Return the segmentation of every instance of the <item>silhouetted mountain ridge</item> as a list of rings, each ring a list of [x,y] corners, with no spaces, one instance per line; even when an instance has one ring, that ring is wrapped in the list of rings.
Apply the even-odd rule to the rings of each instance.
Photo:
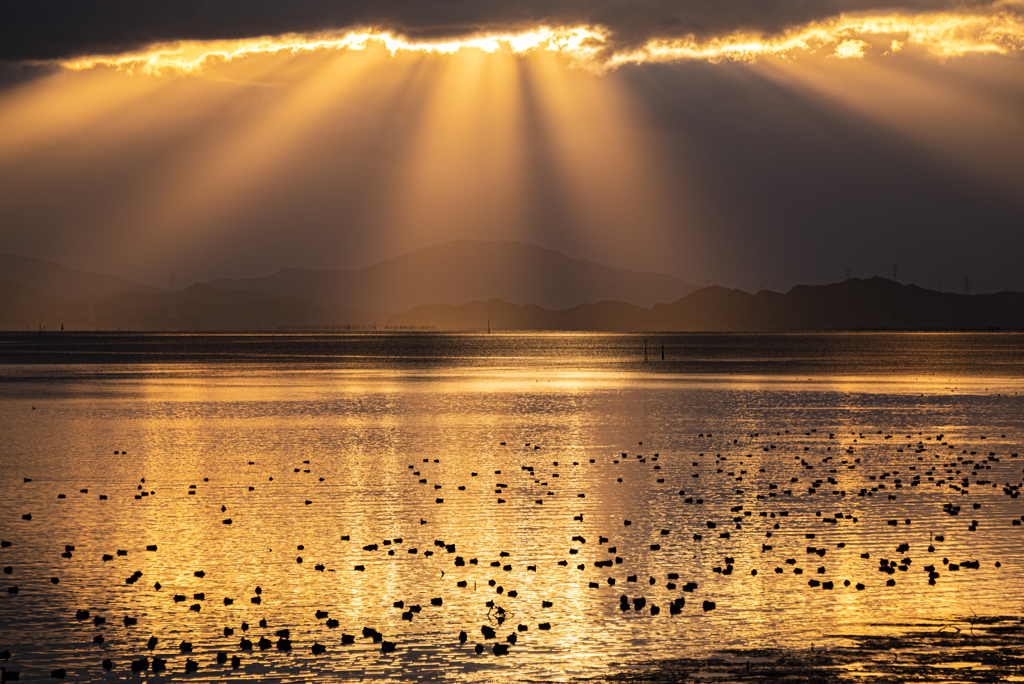
[[[425,326],[455,330],[481,330],[490,325],[491,330],[721,331],[829,331],[852,330],[1024,330],[1024,293],[1011,292],[977,295],[943,293],[878,277],[818,286],[798,285],[784,294],[764,290],[755,294],[716,286],[702,288],[674,302],[644,308],[618,302],[602,302],[559,311],[520,306],[499,301],[475,302],[460,306],[421,306],[389,318],[388,325]]]
[[[606,285],[610,290],[628,283],[638,298],[651,297],[652,288],[690,288],[679,279],[607,267],[518,243],[484,243],[465,241],[423,249],[358,271],[307,271],[286,268],[268,279],[248,281],[215,281],[232,287],[197,284],[176,292],[161,291],[121,278],[71,269],[34,259],[0,254],[0,329],[144,330],[217,331],[248,330],[336,330],[392,327],[477,330],[521,330],[672,331],[1024,330],[1024,293],[1010,292],[976,295],[942,293],[882,278],[858,279],[827,285],[797,285],[785,293],[762,291],[755,294],[716,286],[695,290],[672,301],[647,307],[607,298],[591,302],[576,301]],[[463,303],[429,301],[454,296],[455,289],[470,284],[480,291],[497,290],[543,299],[541,286],[555,292],[549,299],[577,303],[559,308],[493,296]],[[390,314],[391,308],[349,305],[360,292],[371,292],[370,302],[414,300],[406,313]],[[240,284],[256,282],[286,294],[242,288]],[[321,300],[286,293],[310,290]],[[413,299],[419,283],[424,303]],[[452,275],[459,263],[468,273]],[[327,296],[337,290],[337,300]]]
[[[387,312],[376,312],[248,291],[224,291],[205,284],[195,284],[177,292],[147,292],[131,291],[77,298],[28,297],[16,302],[0,295],[0,330],[35,330],[39,327],[48,330],[216,331],[338,330],[374,328],[386,318]],[[17,292],[25,296],[27,288],[20,287]]]
[[[157,289],[121,277],[94,273],[66,267],[38,259],[0,253],[0,281],[23,286],[43,293],[60,297],[78,297],[113,294],[129,291],[156,292]],[[0,286],[0,294],[9,292],[11,288]]]
[[[612,299],[642,306],[675,300],[694,290],[694,286],[672,276],[654,273],[643,273],[568,257],[556,251],[517,242],[460,240],[414,251],[361,269],[335,270],[283,269],[268,277],[242,280],[220,279],[208,283],[224,290],[244,289],[282,296],[291,296],[311,301],[403,312],[421,304],[459,304],[471,301],[497,299],[519,304],[532,304],[551,309],[564,309],[583,303]]]

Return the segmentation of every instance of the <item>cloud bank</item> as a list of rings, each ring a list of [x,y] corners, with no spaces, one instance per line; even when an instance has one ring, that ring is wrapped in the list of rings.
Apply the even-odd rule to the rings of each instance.
[[[112,0],[85,3],[63,0],[10,2],[0,9],[0,61],[64,61],[88,55],[113,55],[137,52],[150,45],[198,41],[230,41],[297,34],[304,40],[338,40],[351,33],[371,32],[414,44],[448,43],[481,36],[516,36],[536,31],[539,27],[587,29],[595,39],[588,47],[599,51],[605,63],[716,57],[736,58],[766,46],[776,53],[834,41],[835,36],[860,32],[892,32],[935,42],[939,39],[961,45],[960,50],[1019,48],[1024,42],[1021,26],[1024,6],[1019,2],[928,0],[713,0],[542,0],[412,2],[405,0],[295,1],[286,3],[263,0],[183,0],[130,3]],[[855,52],[856,42],[839,52]]]

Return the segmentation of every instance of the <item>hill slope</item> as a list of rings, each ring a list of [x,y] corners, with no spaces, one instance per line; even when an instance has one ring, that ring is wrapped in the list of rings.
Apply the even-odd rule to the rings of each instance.
[[[1024,330],[1024,293],[1012,292],[978,295],[942,293],[879,278],[864,280],[857,279],[824,286],[796,286],[785,294],[763,291],[756,294],[718,287],[702,288],[670,304],[659,304],[649,308],[608,301],[557,311],[522,306],[494,300],[457,306],[422,306],[388,318],[388,326],[433,326],[438,329],[482,330],[489,324],[492,330],[716,331],[898,330]]]
[[[640,306],[673,301],[695,290],[692,285],[672,276],[619,269],[589,261],[570,258],[558,252],[516,242],[486,242],[462,240],[425,248],[357,270],[325,270],[285,269],[265,278],[239,280],[223,279],[211,281],[209,285],[226,290],[241,289],[359,308],[405,311],[419,305],[456,304],[480,300],[499,299],[516,304],[531,304],[550,309],[564,309],[581,304],[613,299]]]
[[[78,298],[59,298],[52,296],[14,301],[0,293],[0,329],[34,331],[40,327],[46,330],[218,331],[336,330],[351,328],[371,328],[383,322],[387,312],[374,312],[246,291],[223,291],[206,285],[196,284],[174,294],[132,291]]]
[[[10,287],[2,288],[8,298],[28,295],[24,288],[60,297],[80,297],[115,294],[122,292],[156,292],[156,289],[121,277],[94,273],[65,267],[38,259],[0,253],[0,278],[8,284],[21,285],[25,288]]]

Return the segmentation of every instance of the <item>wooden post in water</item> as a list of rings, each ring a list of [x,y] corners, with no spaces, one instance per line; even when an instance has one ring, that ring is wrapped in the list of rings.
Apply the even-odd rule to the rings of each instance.
[[[664,340],[662,340],[661,343],[661,360],[665,360]]]
[[[647,341],[645,337],[644,342],[644,356],[643,363],[649,363],[648,354]]]

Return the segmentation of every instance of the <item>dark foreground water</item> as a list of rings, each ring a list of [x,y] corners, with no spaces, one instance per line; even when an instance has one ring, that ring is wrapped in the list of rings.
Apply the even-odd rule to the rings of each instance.
[[[829,635],[873,633],[875,624],[1024,613],[1024,502],[1017,497],[1024,467],[1024,336],[1008,334],[694,335],[380,335],[345,336],[0,336],[0,540],[0,650],[12,653],[1,665],[30,681],[61,667],[74,682],[159,677],[200,681],[338,679],[562,680],[599,675],[636,659],[706,656],[724,649],[829,646]],[[131,662],[166,660],[166,673],[131,674]],[[363,628],[377,630],[395,649],[386,653]]]

